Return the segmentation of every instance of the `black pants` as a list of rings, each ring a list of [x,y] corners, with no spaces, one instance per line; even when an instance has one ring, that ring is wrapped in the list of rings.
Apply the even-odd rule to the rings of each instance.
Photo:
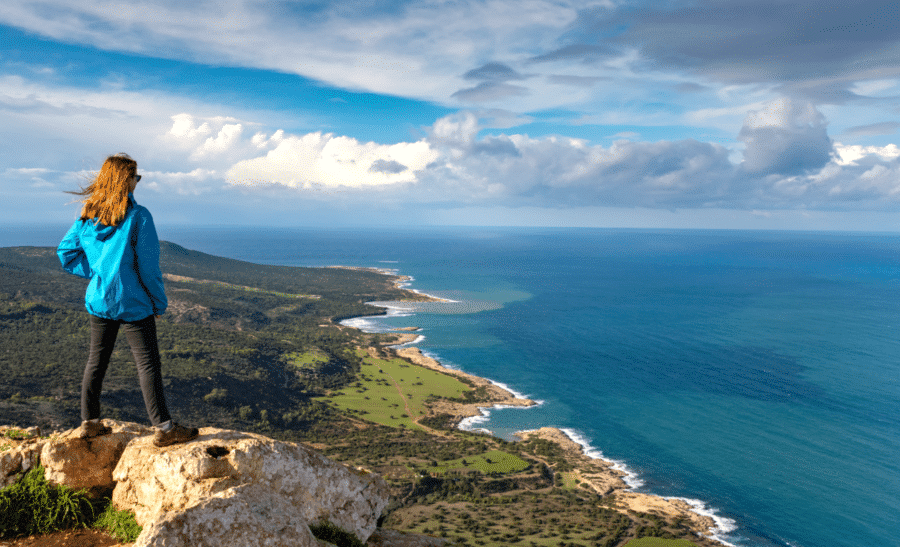
[[[102,389],[102,384],[114,347],[120,326],[124,331],[136,363],[141,388],[146,408],[152,424],[157,425],[169,421],[170,417],[164,397],[155,319],[153,315],[141,320],[132,322],[106,319],[90,315],[91,329],[90,351],[82,382],[81,411],[82,420],[100,418],[100,396]]]

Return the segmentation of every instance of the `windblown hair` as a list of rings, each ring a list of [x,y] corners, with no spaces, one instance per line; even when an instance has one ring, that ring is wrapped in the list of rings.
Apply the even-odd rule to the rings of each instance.
[[[137,162],[126,154],[122,153],[107,157],[100,171],[89,185],[79,191],[69,193],[86,197],[82,200],[83,206],[80,217],[81,220],[95,219],[107,226],[116,226],[125,218],[129,202],[128,197],[131,178],[135,176],[137,171]]]

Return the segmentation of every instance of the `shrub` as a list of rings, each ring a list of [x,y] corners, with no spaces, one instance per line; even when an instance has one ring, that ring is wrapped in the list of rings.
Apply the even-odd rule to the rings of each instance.
[[[142,531],[142,527],[136,522],[134,514],[130,512],[116,510],[109,499],[107,498],[107,507],[99,516],[93,524],[93,528],[104,530],[121,542],[134,542]]]
[[[54,532],[63,529],[77,527],[84,527],[93,519],[94,509],[84,489],[76,491],[64,486],[52,486],[45,480],[43,466],[30,470],[18,483],[0,490],[0,538],[9,538]]]

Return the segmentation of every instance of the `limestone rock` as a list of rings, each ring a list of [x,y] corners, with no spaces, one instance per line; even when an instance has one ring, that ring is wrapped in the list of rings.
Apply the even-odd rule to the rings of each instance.
[[[290,500],[278,494],[274,494],[266,487],[259,485],[240,485],[218,493],[184,510],[164,513],[143,531],[135,543],[135,547],[159,547],[172,546],[217,547],[228,545],[247,547],[318,547],[319,543]]]
[[[88,439],[79,438],[77,429],[69,430],[44,443],[40,457],[41,464],[45,467],[45,478],[52,484],[63,484],[75,489],[86,488],[92,496],[107,495],[114,487],[113,471],[127,444],[134,438],[151,434],[154,429],[133,423],[104,420],[102,422],[113,430],[110,434]]]
[[[17,443],[13,446],[0,452],[0,488],[6,487],[15,483],[26,473],[33,468],[39,465],[41,452],[43,445],[47,442],[46,439],[40,439],[32,438]],[[1,440],[0,444],[5,444]]]
[[[154,447],[150,437],[135,438],[125,449],[113,474],[116,485],[112,501],[117,508],[133,511],[139,524],[145,527],[145,533],[156,526],[166,527],[166,512],[191,512],[184,522],[196,527],[195,522],[204,521],[207,507],[215,514],[226,500],[238,495],[238,500],[249,500],[248,496],[258,496],[245,503],[272,508],[269,526],[290,529],[295,517],[279,509],[288,503],[301,521],[308,523],[328,521],[366,540],[376,528],[377,520],[388,501],[388,487],[381,477],[334,462],[301,445],[278,441],[261,435],[204,427],[195,441],[163,448]],[[227,513],[235,518],[242,518],[246,511]],[[240,490],[242,485],[253,485],[258,488]],[[243,526],[239,519],[230,525],[236,527]],[[202,510],[193,507],[207,503]],[[249,545],[269,545],[269,543],[250,543]],[[249,523],[260,517],[251,515]]]
[[[696,513],[690,505],[685,500],[677,498],[666,498],[656,495],[633,492],[616,492],[613,499],[616,507],[630,511],[656,514],[663,517],[684,519],[691,529],[701,535],[709,535],[716,527],[715,521],[710,517]]]
[[[447,540],[431,536],[386,529],[377,529],[369,539],[365,546],[370,547],[442,547],[450,544]]]

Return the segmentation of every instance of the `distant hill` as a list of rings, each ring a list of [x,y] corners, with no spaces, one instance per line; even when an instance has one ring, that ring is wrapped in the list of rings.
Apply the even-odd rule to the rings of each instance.
[[[205,254],[168,242],[161,242],[161,268],[165,276],[169,309],[157,325],[170,406],[179,419],[247,429],[259,424],[289,430],[304,427],[328,411],[310,400],[310,396],[348,381],[359,367],[359,357],[349,349],[361,342],[362,333],[336,325],[336,320],[347,317],[385,313],[382,309],[364,303],[373,300],[393,300],[419,296],[396,287],[394,277],[373,271],[337,268],[308,268],[262,265]],[[87,355],[89,332],[83,297],[88,281],[63,271],[53,247],[8,247],[0,249],[0,365],[5,377],[0,386],[0,423],[73,425],[78,422],[81,376]],[[146,418],[130,352],[121,335],[105,382],[103,403],[116,418],[140,421]],[[302,360],[306,354],[314,364],[298,373],[290,358]],[[378,337],[367,337],[367,344]]]

